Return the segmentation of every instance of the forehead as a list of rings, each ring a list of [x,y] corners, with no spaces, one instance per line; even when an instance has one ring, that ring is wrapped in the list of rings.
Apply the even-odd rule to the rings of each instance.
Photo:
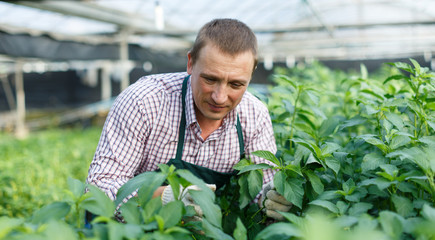
[[[205,44],[198,54],[198,58],[196,62],[201,62],[202,65],[207,63],[212,64],[220,65],[225,64],[233,65],[233,67],[238,67],[245,66],[249,68],[253,71],[255,63],[255,57],[252,51],[248,50],[241,52],[233,54],[222,51],[218,46],[214,44],[209,42],[210,43]]]

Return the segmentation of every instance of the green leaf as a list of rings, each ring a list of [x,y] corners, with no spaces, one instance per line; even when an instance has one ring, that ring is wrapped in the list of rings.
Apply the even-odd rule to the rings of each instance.
[[[69,176],[67,180],[68,188],[73,194],[75,198],[76,199],[77,199],[82,196],[85,192],[85,189],[86,185],[80,181],[76,179],[74,179],[70,177]]]
[[[124,219],[127,223],[136,224],[140,224],[140,211],[138,205],[132,201],[129,201],[121,205],[120,210]]]
[[[363,161],[361,165],[362,171],[365,172],[376,169],[377,168],[381,165],[387,163],[387,159],[381,154],[378,152],[372,152],[364,156]]]
[[[222,219],[222,214],[220,209],[218,205],[216,205],[212,199],[205,197],[208,195],[201,190],[202,191],[189,190],[190,195],[191,195],[194,200],[200,207],[205,217],[208,221],[209,222],[215,226],[220,228],[221,227]]]
[[[396,177],[399,171],[399,170],[395,165],[389,164],[384,164],[379,167],[386,172],[389,176]]]
[[[123,240],[124,238],[125,231],[124,226],[123,224],[116,222],[113,221],[108,223],[108,238],[111,240]]]
[[[308,179],[308,180],[313,188],[313,189],[317,194],[321,194],[324,190],[324,186],[321,181],[319,177],[311,170],[306,170],[304,173],[307,175]]]
[[[184,228],[176,226],[169,228],[164,231],[165,234],[171,234],[171,235],[175,233],[176,234],[184,234],[188,236],[183,236],[183,238],[178,238],[174,236],[175,239],[185,239],[189,237],[189,234],[191,237],[191,232]]]
[[[161,208],[158,214],[160,216],[161,216],[164,222],[164,226],[165,228],[169,228],[174,226],[181,221],[182,215],[182,211],[184,207],[184,204],[180,201],[172,201],[167,204]]]
[[[306,126],[308,126],[312,129],[316,129],[316,126],[315,125],[307,115],[308,114],[303,114],[301,110],[300,109],[297,113],[297,117],[301,120],[307,124],[309,124]]]
[[[344,129],[349,127],[356,126],[360,125],[368,121],[367,120],[367,119],[363,117],[359,116],[357,116],[345,121],[344,122],[344,123],[340,125],[339,131],[340,129],[340,131]]]
[[[252,165],[252,163],[247,159],[243,159],[241,160],[236,164],[233,166],[233,169],[241,171],[239,170],[241,170],[245,167]]]
[[[246,172],[251,171],[263,169],[270,169],[274,167],[272,166],[264,163],[260,163],[260,164],[249,165],[247,166],[241,167],[239,173],[238,171],[238,175],[240,175]]]
[[[305,147],[311,151],[315,157],[319,158],[323,155],[321,155],[321,150],[318,146],[313,143],[311,143],[303,139],[298,138],[294,138],[293,141],[296,143],[301,145]]]
[[[334,190],[328,190],[330,191],[325,191],[321,194],[319,195],[317,199],[324,200],[332,200],[340,198],[340,195]]]
[[[393,80],[398,80],[407,78],[406,76],[402,75],[394,75],[389,77],[382,83],[385,84],[390,81]]]
[[[202,190],[198,191],[194,190],[189,190],[190,194],[194,200],[201,208],[206,219],[212,224],[217,227],[221,227],[222,215],[219,207],[214,203],[215,199],[214,192],[209,188],[206,185],[202,180],[195,176],[188,170],[182,169],[177,170],[177,174],[191,183],[198,186]]]
[[[189,182],[193,185],[197,185],[201,190],[201,192],[204,192],[205,196],[213,201],[214,201],[215,197],[215,195],[213,191],[208,187],[207,186],[203,180],[199,178],[192,174],[189,170],[184,169],[180,169],[175,172],[180,176]]]
[[[142,213],[143,218],[145,222],[145,223],[149,223],[154,220],[153,219],[154,215],[162,208],[162,202],[160,198],[154,198],[147,202],[146,204],[143,208],[144,210]],[[151,227],[154,225],[150,225]]]
[[[361,76],[362,79],[368,79],[368,72],[366,66],[364,64],[360,64],[360,68]]]
[[[389,64],[395,67],[406,71],[412,73],[414,73],[413,69],[409,64],[402,62],[397,62],[393,63],[386,63]]]
[[[401,220],[399,215],[393,212],[386,211],[382,211],[379,215],[378,219],[385,233],[393,239],[399,239],[402,234],[404,228]]]
[[[357,223],[358,223],[358,219],[356,217],[352,216],[342,215],[333,220],[333,223],[339,227],[346,229],[350,228]]]
[[[387,155],[387,157],[399,157],[402,161],[407,159],[415,163],[425,172],[430,171],[431,165],[430,166],[431,160],[429,159],[431,159],[430,155],[432,155],[420,148],[416,147],[412,147],[412,148],[403,149],[394,151]]]
[[[91,196],[83,201],[82,203],[82,207],[87,210],[94,214],[99,216],[103,216],[109,218],[113,217],[115,210],[115,206],[113,201],[102,191],[98,188],[92,185],[88,185],[89,192],[87,193],[91,195]]]
[[[175,174],[171,174],[166,177],[168,178],[166,178],[169,184],[172,189],[174,199],[176,199],[180,200],[181,194],[182,184],[180,178]]]
[[[421,67],[417,61],[411,58],[409,59],[413,65],[415,69],[415,75],[419,75],[421,72]]]
[[[0,219],[0,239],[7,239],[6,236],[17,227],[21,225],[24,221],[23,219],[14,218],[10,218],[5,216],[1,216]]]
[[[347,201],[354,202],[358,202],[362,199],[367,195],[367,190],[364,188],[355,188],[357,189],[350,194],[345,196],[345,198]]]
[[[294,81],[293,79],[286,75],[276,74],[274,75],[273,76],[274,79],[279,79],[285,81],[285,82],[290,84],[294,89],[296,89],[298,85]]]
[[[378,190],[383,190],[389,187],[389,186],[393,183],[388,180],[384,178],[379,178],[380,177],[376,178],[372,178],[364,180],[360,183],[360,186],[364,186],[375,185],[380,189]]]
[[[158,187],[162,186],[166,178],[166,175],[162,173],[158,172],[157,173],[157,174],[148,175],[147,177],[143,179],[142,183],[139,187],[137,197],[138,195],[138,202],[142,205],[143,205],[151,199],[154,193]],[[128,192],[127,190],[126,193]]]
[[[324,200],[320,200],[319,199],[312,201],[308,204],[318,206],[326,209],[333,213],[339,213],[339,210],[336,205],[329,201]]]
[[[248,177],[245,173],[244,175],[241,175],[238,180],[237,180],[240,187],[239,192],[240,196],[239,198],[239,202],[240,208],[245,208],[251,201],[252,200],[250,196],[248,183],[247,178]]]
[[[70,211],[71,207],[68,203],[64,202],[54,202],[50,204],[49,204],[38,210],[33,214],[32,219],[32,223],[37,224],[47,223],[50,220],[59,220],[65,217]]]
[[[157,223],[158,227],[158,228],[160,231],[160,232],[164,231],[164,221],[162,217],[158,215],[155,215],[154,218]]]
[[[320,137],[326,137],[332,134],[333,134],[340,122],[339,118],[335,117],[330,117],[323,121],[318,131],[319,138]]]
[[[323,157],[325,157],[338,150],[339,149],[341,149],[341,146],[339,144],[332,142],[325,142],[322,147],[322,153],[321,153]]]
[[[45,237],[44,238],[44,239],[49,240],[56,240],[60,239],[65,240],[75,240],[79,239],[78,235],[74,229],[66,223],[58,221],[49,221],[44,232]]]
[[[274,179],[274,184],[276,189],[278,193],[282,195],[289,201],[294,205],[300,208],[302,208],[302,201],[304,192],[303,189],[303,181],[299,179],[295,178],[287,178],[287,176],[281,171],[280,171],[275,174]]]
[[[253,155],[263,158],[273,163],[277,166],[281,166],[281,164],[279,160],[278,160],[274,154],[269,151],[260,150],[258,151],[252,152]]]
[[[118,191],[117,196],[115,202],[116,207],[127,197],[140,188],[145,188],[145,190],[142,190],[141,202],[145,202],[150,199],[150,192],[152,196],[152,194],[164,181],[166,177],[162,172],[144,172],[131,179],[123,185],[121,187]]]
[[[284,212],[278,211],[282,216],[290,222],[294,224],[298,229],[303,229],[305,222],[305,218],[297,216],[295,214],[288,212]]]
[[[411,139],[407,136],[399,135],[395,135],[397,136],[394,136],[390,144],[389,145],[390,148],[393,149],[393,150],[406,145],[407,144],[411,142]]]
[[[236,229],[235,227],[234,233],[233,235],[235,240],[247,240],[247,231],[245,227],[240,219],[241,218],[237,218],[236,225]]]
[[[338,174],[341,166],[340,167],[340,163],[336,158],[330,157],[328,157],[327,159],[326,157],[325,164],[337,174]]]
[[[339,201],[336,203],[336,207],[337,207],[339,211],[338,213],[341,215],[345,215],[348,208],[349,208],[349,204],[343,201]]]
[[[351,208],[350,206],[349,212],[349,215],[358,217],[365,213],[373,207],[374,206],[370,203],[362,202],[360,202],[353,204]]]
[[[216,227],[216,225],[210,223],[207,219],[203,219],[202,222],[202,226],[206,236],[208,238],[220,240],[232,240],[233,238],[225,233],[223,232],[221,228]]]
[[[301,231],[289,223],[285,223],[279,222],[270,225],[261,231],[255,238],[255,240],[270,239],[274,239],[273,237],[278,235],[280,236],[284,235],[288,238],[295,237],[300,238],[298,237],[302,237],[302,235]]]
[[[389,112],[384,112],[385,117],[386,115],[387,120],[391,122],[398,130],[402,131],[404,126],[404,122],[401,117],[397,114]]]
[[[255,171],[250,171],[248,174],[248,179],[247,177],[248,183],[248,185],[249,193],[252,199],[256,197],[258,195],[262,188],[263,184],[263,176],[262,171],[257,170]]]
[[[362,90],[361,91],[361,92],[366,93],[375,97],[382,101],[384,100],[384,97],[381,95],[380,95],[369,89],[364,89]]]
[[[428,125],[432,128],[433,131],[435,131],[435,122],[429,121],[427,121]],[[433,105],[435,105],[434,103]]]
[[[361,109],[365,109],[366,113],[369,115],[373,115],[379,112],[380,112],[379,106],[378,105],[366,104],[362,104],[362,103],[359,105],[363,108]]]
[[[365,134],[367,135],[361,135],[357,137],[363,139],[368,143],[371,144],[377,147],[385,153],[388,153],[388,146],[384,144],[381,140],[377,138],[373,135]]]
[[[279,122],[283,122],[287,120],[291,117],[291,113],[286,111],[286,112],[283,113],[278,116],[275,120]]]
[[[422,143],[424,143],[428,145],[428,147],[433,148],[435,148],[435,136],[426,136],[422,137],[418,140]]]
[[[393,194],[391,197],[391,199],[395,207],[397,213],[404,217],[407,217],[412,215],[413,207],[412,201],[407,198],[396,195],[398,194]]]
[[[342,184],[343,189],[347,194],[348,195],[353,193],[351,192],[353,192],[355,188],[355,184],[352,178],[349,178],[347,181]]]
[[[424,205],[423,206],[422,211],[422,215],[424,218],[433,222],[435,222],[435,208],[432,207],[426,204]]]
[[[301,169],[299,165],[298,165],[289,164],[285,166],[284,170],[289,170],[294,172],[301,176],[303,176],[302,171],[301,173]]]

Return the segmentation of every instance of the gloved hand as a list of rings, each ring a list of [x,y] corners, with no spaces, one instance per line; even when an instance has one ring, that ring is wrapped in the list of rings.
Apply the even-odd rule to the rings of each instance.
[[[279,221],[285,220],[284,219],[284,217],[276,211],[276,210],[284,212],[288,212],[291,208],[292,207],[292,203],[288,201],[280,194],[276,191],[272,180],[267,184],[264,186],[261,202],[264,207],[265,207],[265,211],[267,216]]]
[[[180,188],[180,195],[178,199],[179,199],[183,202],[185,206],[193,206],[198,217],[202,217],[203,216],[203,212],[200,207],[200,206],[196,204],[191,196],[188,191],[191,190],[202,190],[196,185],[192,185],[185,188],[184,189],[181,185]],[[174,201],[174,195],[172,187],[169,185],[164,188],[164,189],[161,196],[163,206],[164,205],[165,205],[172,201]],[[216,185],[214,184],[205,184],[214,192],[216,189]]]

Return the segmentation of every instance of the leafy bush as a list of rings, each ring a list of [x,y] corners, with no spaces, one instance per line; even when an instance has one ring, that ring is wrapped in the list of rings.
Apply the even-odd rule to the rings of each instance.
[[[317,63],[303,69],[278,69],[274,79],[276,83],[267,96],[260,96],[269,107],[276,135],[278,150],[276,156],[264,150],[253,153],[274,163],[275,167],[265,164],[254,164],[248,159],[241,160],[234,168],[240,172],[225,188],[214,194],[201,181],[185,170],[176,170],[172,167],[160,164],[161,172],[148,172],[137,176],[124,185],[118,192],[117,201],[111,202],[104,193],[89,185],[89,193],[84,193],[85,186],[81,181],[69,179],[66,199],[52,203],[38,210],[29,219],[0,217],[0,238],[17,239],[25,238],[42,239],[257,239],[435,239],[435,187],[434,182],[435,162],[433,156],[435,152],[434,75],[411,59],[412,65],[404,63],[390,63],[394,67],[386,69],[388,76],[371,79],[362,65],[360,76],[345,75],[341,72],[333,72]],[[276,170],[274,181],[277,191],[294,204],[290,212],[282,213],[287,221],[275,222],[266,218],[258,205],[252,203],[261,189],[263,176],[262,169],[271,168]],[[164,206],[159,199],[151,199],[152,192],[165,181],[175,189],[192,184],[200,186],[205,191],[190,191],[191,195],[204,211],[202,222],[193,220],[194,209],[186,207],[178,200]],[[84,228],[83,217],[85,209],[99,215],[92,223],[92,229]],[[118,222],[113,214],[122,200],[137,189],[139,195],[120,206],[119,215],[125,223]]]

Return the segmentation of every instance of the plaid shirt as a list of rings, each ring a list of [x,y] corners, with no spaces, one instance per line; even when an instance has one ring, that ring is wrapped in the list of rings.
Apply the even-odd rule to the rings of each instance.
[[[158,168],[158,164],[166,163],[176,155],[179,125],[182,111],[181,94],[182,82],[188,73],[172,73],[147,76],[143,77],[129,87],[117,97],[107,118],[92,162],[90,166],[87,181],[103,190],[113,200],[115,199],[118,189],[131,178],[145,171],[154,171]],[[244,140],[246,156],[251,158],[256,164],[266,162],[266,160],[250,155],[255,150],[268,150],[275,154],[276,146],[271,121],[267,108],[249,92],[245,92],[240,104],[223,119],[223,124],[204,141],[200,135],[201,130],[196,118],[192,93],[189,80],[186,96],[186,132],[182,160],[220,172],[233,172],[233,167],[240,159],[240,153],[238,137],[236,128],[237,114],[239,114]],[[267,169],[264,173],[264,184],[272,180],[273,172]]]

